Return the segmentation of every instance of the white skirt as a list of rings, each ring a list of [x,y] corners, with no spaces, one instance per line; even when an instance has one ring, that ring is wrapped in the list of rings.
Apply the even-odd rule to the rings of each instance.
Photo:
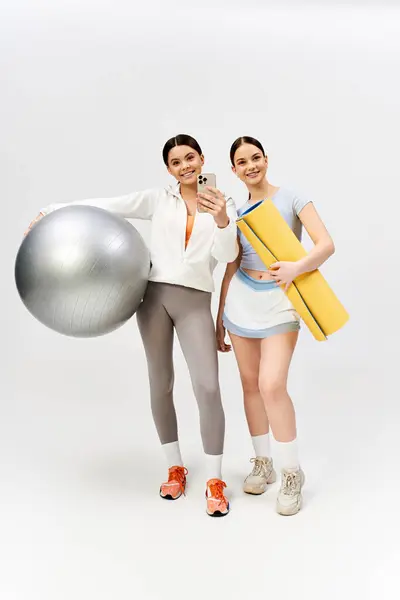
[[[300,327],[300,319],[283,290],[273,281],[257,280],[251,277],[240,268],[232,278],[227,293],[224,310],[223,321],[226,330],[235,335],[248,338],[264,338],[274,335],[291,331],[298,331]]]

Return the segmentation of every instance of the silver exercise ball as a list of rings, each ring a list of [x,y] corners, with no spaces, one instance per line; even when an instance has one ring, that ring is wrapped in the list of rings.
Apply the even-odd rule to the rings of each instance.
[[[137,310],[146,290],[150,266],[149,253],[141,236],[133,226],[124,219],[99,208],[80,205],[72,205],[59,209],[42,218],[32,229],[23,241],[17,255],[15,269],[15,276],[18,292],[25,306],[36,319],[56,332],[75,337],[95,337],[111,332],[125,323]]]

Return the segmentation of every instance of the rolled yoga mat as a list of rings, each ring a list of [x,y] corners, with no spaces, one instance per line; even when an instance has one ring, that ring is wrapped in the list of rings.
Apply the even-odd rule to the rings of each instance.
[[[277,261],[297,261],[306,256],[307,252],[271,200],[267,200],[256,204],[245,212],[237,221],[237,226],[255,250],[267,268]],[[294,308],[317,341],[326,341],[328,336],[336,332],[345,325],[349,318],[348,313],[336,296],[319,270],[315,270],[297,277],[290,286],[286,293]]]

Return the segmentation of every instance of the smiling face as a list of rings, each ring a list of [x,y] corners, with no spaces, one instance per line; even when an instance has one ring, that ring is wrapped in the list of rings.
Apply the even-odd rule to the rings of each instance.
[[[189,146],[180,145],[174,147],[169,151],[168,160],[168,172],[182,185],[188,186],[197,184],[197,175],[201,174],[204,163],[204,157]]]
[[[236,150],[233,160],[234,160],[234,164],[232,168],[233,172],[249,187],[257,186],[262,183],[266,176],[268,165],[268,160],[266,156],[264,156],[261,150],[252,144],[244,143]]]

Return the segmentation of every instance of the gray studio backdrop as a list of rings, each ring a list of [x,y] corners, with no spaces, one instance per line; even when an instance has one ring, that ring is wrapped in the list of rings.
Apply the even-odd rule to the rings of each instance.
[[[248,134],[261,138],[269,154],[271,182],[290,186],[313,199],[334,238],[338,252],[322,270],[352,315],[349,325],[326,344],[318,345],[304,329],[292,373],[299,390],[308,386],[309,394],[345,396],[350,403],[360,381],[374,387],[395,359],[391,348],[398,326],[396,292],[398,288],[398,147],[400,91],[399,86],[399,22],[383,9],[367,11],[305,8],[261,9],[251,2],[245,12],[234,4],[228,12],[222,4],[193,17],[193,9],[154,2],[146,8],[120,1],[112,11],[107,3],[17,2],[4,6],[1,30],[2,79],[1,194],[3,221],[1,261],[2,271],[2,359],[1,396],[3,423],[20,411],[33,411],[47,398],[53,398],[58,408],[76,401],[92,412],[115,402],[115,421],[121,418],[120,409],[134,404],[135,417],[144,419],[139,431],[155,438],[149,417],[146,372],[141,343],[134,319],[119,331],[102,339],[79,341],[58,336],[33,320],[19,300],[13,282],[13,262],[24,229],[40,208],[51,202],[115,195],[171,182],[159,154],[166,139],[178,132],[188,132],[198,138],[206,157],[206,169],[216,172],[219,186],[233,196],[238,206],[246,200],[245,190],[230,171],[228,148],[237,135]],[[221,357],[221,378],[228,410],[242,423],[241,394],[233,355]],[[197,419],[183,359],[177,348],[177,401],[182,403],[182,418]],[[137,221],[135,225],[148,241],[149,224]],[[220,267],[216,274],[217,288],[224,269]]]
[[[386,7],[368,9],[288,3],[202,2],[202,10],[182,2],[72,1],[9,1],[2,4],[0,21],[1,117],[0,153],[1,226],[1,321],[0,434],[3,480],[11,491],[15,469],[29,473],[40,457],[54,457],[55,465],[77,448],[72,470],[86,453],[149,453],[162,474],[163,464],[149,410],[146,365],[135,318],[114,334],[93,340],[68,339],[45,328],[30,316],[17,296],[13,277],[14,259],[25,228],[42,207],[53,202],[118,195],[171,182],[160,157],[165,140],[178,132],[187,132],[199,139],[206,157],[206,169],[215,172],[220,189],[232,195],[239,207],[246,199],[245,189],[230,171],[229,146],[237,136],[245,134],[260,138],[269,153],[271,183],[290,186],[313,200],[336,242],[337,252],[322,271],[350,313],[350,323],[325,344],[317,344],[304,328],[292,368],[290,387],[297,406],[302,434],[310,441],[302,450],[306,456],[331,438],[351,441],[359,412],[374,413],[374,423],[365,428],[365,436],[382,434],[382,413],[391,414],[395,407],[391,389],[396,379],[399,324],[399,176],[400,36],[399,13]],[[239,379],[233,354],[220,356],[222,390],[227,414],[227,461],[247,461],[251,453],[243,412]],[[181,425],[183,450],[195,461],[202,459],[196,409],[184,360],[176,346],[176,399]],[[148,242],[149,223],[134,221],[136,227]],[[215,310],[223,267],[216,271]]]

